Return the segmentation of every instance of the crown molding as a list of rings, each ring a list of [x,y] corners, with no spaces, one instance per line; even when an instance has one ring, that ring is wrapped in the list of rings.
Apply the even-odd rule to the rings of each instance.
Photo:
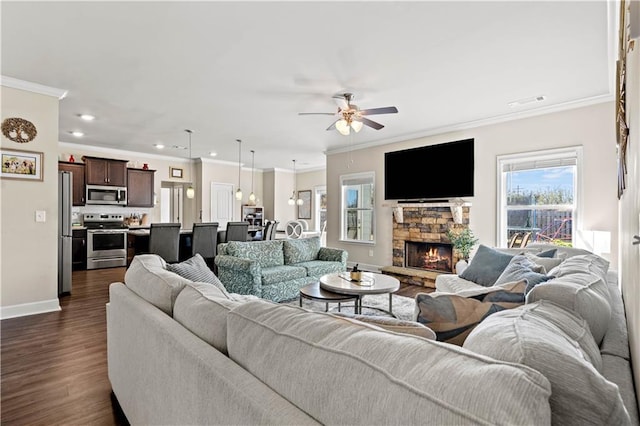
[[[112,154],[120,156],[129,154],[133,156],[152,159],[166,160],[174,162],[189,163],[190,161],[188,158],[146,153],[132,151],[121,149],[110,148],[90,145],[60,141],[59,140],[58,146],[62,148],[86,150],[107,154]]]
[[[323,166],[313,166],[306,168],[300,168],[297,170],[297,174],[311,172],[318,171],[322,171],[326,170],[326,165],[321,165]]]
[[[358,144],[331,149],[324,151],[325,155],[330,155],[342,153],[394,143],[401,142],[463,130],[472,129],[512,121],[580,108],[607,102],[613,102],[616,97],[612,94],[606,94],[583,99],[531,110],[500,115],[488,118],[439,127],[397,137]]]
[[[0,76],[0,85],[7,87],[31,92],[49,96],[58,98],[60,100],[64,99],[68,93],[68,90],[60,89],[36,83],[26,81],[6,76]]]

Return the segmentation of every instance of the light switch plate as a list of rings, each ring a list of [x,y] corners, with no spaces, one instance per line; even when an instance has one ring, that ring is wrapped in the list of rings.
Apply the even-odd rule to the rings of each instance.
[[[35,221],[38,222],[46,222],[46,211],[42,210],[38,210],[36,211],[35,212]]]

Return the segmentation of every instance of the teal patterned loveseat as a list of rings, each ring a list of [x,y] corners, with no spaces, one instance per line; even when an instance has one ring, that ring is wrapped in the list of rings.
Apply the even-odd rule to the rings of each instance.
[[[347,251],[320,246],[320,237],[313,238],[240,242],[234,241],[218,245],[218,254],[215,259],[219,278],[229,292],[253,295],[276,302],[292,299],[299,296],[299,288],[318,280],[322,275],[346,270]]]

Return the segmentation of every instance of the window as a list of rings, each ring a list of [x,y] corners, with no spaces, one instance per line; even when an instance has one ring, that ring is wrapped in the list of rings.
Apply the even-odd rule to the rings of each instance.
[[[580,147],[553,150],[502,156],[498,156],[498,189],[499,201],[498,246],[523,246],[533,241],[563,243],[573,245],[575,234],[579,196],[580,192],[579,180],[582,151]]]
[[[375,176],[373,172],[345,175],[340,177],[341,188],[342,208],[341,240],[351,242],[357,242],[372,243],[375,241],[374,228],[374,182]]]

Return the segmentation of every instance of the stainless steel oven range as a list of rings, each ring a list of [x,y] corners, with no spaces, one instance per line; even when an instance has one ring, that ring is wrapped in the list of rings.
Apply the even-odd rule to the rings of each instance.
[[[87,269],[95,269],[113,267],[126,266],[127,244],[127,228],[124,222],[124,216],[121,214],[104,214],[88,213],[83,215],[83,222],[87,229]]]

